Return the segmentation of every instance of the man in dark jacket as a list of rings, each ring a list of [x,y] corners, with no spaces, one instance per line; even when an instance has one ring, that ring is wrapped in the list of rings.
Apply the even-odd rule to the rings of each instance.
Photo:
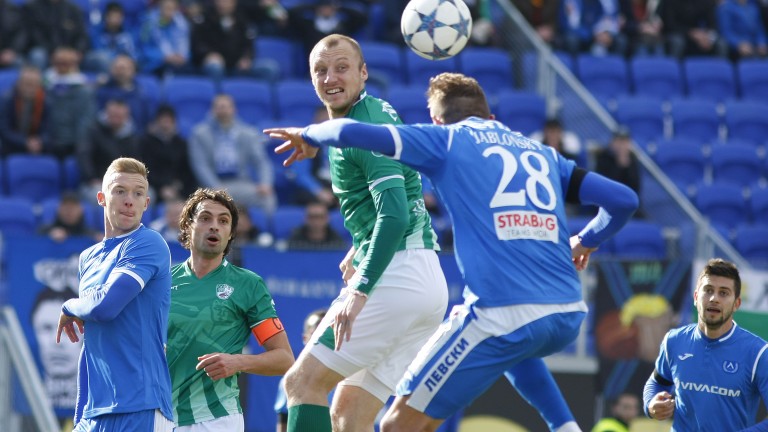
[[[3,97],[0,103],[0,141],[2,141],[2,155],[6,156],[14,153],[41,154],[50,151],[50,146],[48,130],[48,119],[50,108],[42,82],[41,72],[35,67],[24,67],[20,72],[19,77],[13,90]]]

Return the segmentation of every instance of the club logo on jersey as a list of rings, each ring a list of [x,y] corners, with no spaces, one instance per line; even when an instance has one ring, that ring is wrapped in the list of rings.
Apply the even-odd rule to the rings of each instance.
[[[382,102],[382,111],[387,114],[391,117],[393,121],[397,121],[398,119],[398,114],[390,104],[386,102]]]
[[[694,355],[690,353],[686,353],[682,355],[678,355],[679,360],[683,361],[694,356]]]
[[[727,373],[733,374],[737,372],[739,368],[739,364],[733,361],[726,361],[728,360],[724,361],[722,366],[724,371]]]
[[[503,212],[494,213],[494,223],[498,239],[501,240],[510,240],[527,239],[543,241],[549,241],[555,243],[559,243],[559,230],[556,216],[552,214],[539,213],[532,211],[507,211]]]
[[[235,289],[233,287],[226,284],[220,284],[216,286],[216,296],[220,299],[224,300],[229,298]]]

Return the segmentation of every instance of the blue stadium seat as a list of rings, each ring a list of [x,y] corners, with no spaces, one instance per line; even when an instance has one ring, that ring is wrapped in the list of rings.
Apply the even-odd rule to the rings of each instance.
[[[57,211],[60,201],[59,197],[46,199],[40,203],[40,219],[39,224],[42,226],[50,224],[55,221]],[[84,218],[85,222],[88,227],[94,227],[97,225],[94,220],[95,211],[91,208],[95,205],[87,202],[82,202],[84,210]]]
[[[671,113],[673,129],[673,133],[675,137],[685,137],[690,139],[694,139],[702,143],[709,143],[717,140],[719,134],[720,120],[715,103],[707,100],[676,100],[671,103]]]
[[[280,37],[266,36],[258,36],[254,43],[255,51],[257,59],[270,59],[277,63],[280,70],[280,75],[284,78],[298,78],[299,74],[299,59],[304,57],[298,44],[290,39]],[[303,67],[301,70],[307,69]]]
[[[538,78],[542,75],[539,72],[539,57],[538,52],[532,51],[528,51],[523,54],[522,61],[522,74],[521,81],[523,85],[523,88],[531,89],[536,88]],[[566,52],[559,51],[552,54],[570,71],[575,73],[575,64],[572,56]]]
[[[725,121],[728,139],[734,139],[745,140],[756,146],[763,145],[768,139],[768,105],[765,100],[760,102],[754,101],[733,101],[726,104],[725,109]]]
[[[754,188],[751,190],[750,201],[750,214],[752,222],[761,224],[768,225],[768,188]]]
[[[238,117],[242,120],[251,125],[255,125],[259,126],[271,123],[274,119],[274,108],[271,85],[266,82],[242,78],[232,78],[221,81],[221,92],[232,96],[236,106]]]
[[[705,178],[706,160],[702,151],[702,147],[692,142],[677,142],[673,144],[659,146],[654,155],[654,159],[659,166],[681,190],[685,191],[688,187],[702,182]]]
[[[204,120],[210,109],[212,101],[216,93],[215,84],[207,77],[177,76],[165,80],[163,86],[164,99],[176,110],[179,129],[182,135],[187,136],[194,125]]]
[[[610,55],[602,57],[596,57],[588,54],[584,54],[577,57],[577,62],[578,76],[586,88],[592,92],[599,100],[607,100],[614,99],[619,96],[630,94],[627,63],[622,57],[618,56]]]
[[[318,107],[322,106],[322,102],[318,98],[312,85],[308,80],[282,80],[275,84],[274,92],[277,111],[277,117],[281,123],[287,126],[305,126],[312,122]]]
[[[688,97],[706,99],[715,102],[723,102],[728,99],[736,97],[735,73],[732,64],[727,60],[723,58],[711,57],[691,57],[683,60],[683,68]]]
[[[683,85],[680,66],[675,59],[667,57],[636,57],[630,61],[630,69],[634,91],[636,95],[655,97],[666,100],[683,95]]]
[[[403,53],[400,47],[392,43],[369,41],[360,42],[369,75],[369,81],[383,81],[387,86],[405,83],[403,60]]]
[[[33,204],[29,199],[18,197],[0,197],[0,232],[4,235],[28,235],[36,232],[38,224],[36,216],[34,212]]]
[[[329,209],[329,224],[333,230],[346,239],[351,243],[352,241],[352,236],[350,232],[345,228],[344,223],[344,219],[341,213],[338,209]]]
[[[748,211],[747,202],[744,197],[742,187],[734,184],[722,182],[718,182],[707,185],[702,185],[698,187],[695,199],[695,206],[709,219],[712,224],[721,224],[729,227],[733,227],[747,222]]]
[[[460,65],[460,69],[463,74],[475,78],[483,88],[487,96],[490,98],[501,90],[513,87],[514,80],[511,57],[504,49],[496,48],[472,47],[471,46],[464,49],[459,56],[458,60]]]
[[[388,97],[390,103],[400,116],[404,123],[431,123],[431,119],[425,95],[424,89],[418,86],[393,86],[389,88]]]
[[[737,70],[740,86],[742,99],[747,100],[753,100],[761,102],[768,100],[768,61],[762,60],[741,59],[737,66]]]
[[[546,101],[539,93],[507,90],[499,93],[496,111],[497,119],[512,129],[518,131],[524,135],[529,135],[533,132],[542,128],[546,118]]]
[[[762,169],[762,164],[757,149],[753,146],[746,144],[725,144],[712,146],[710,158],[712,167],[713,180],[717,182],[724,181],[736,184],[745,187],[749,186],[761,177]]]
[[[768,236],[768,226],[762,225],[760,226],[742,226],[737,229],[734,242],[734,246],[743,257],[751,261],[758,262],[768,262]]]
[[[6,94],[15,84],[18,78],[19,70],[14,68],[6,69],[0,70],[0,97]]]
[[[658,139],[664,137],[664,116],[661,100],[655,98],[637,97],[631,98],[622,98],[617,101],[616,117],[619,122],[629,128],[633,139],[639,142],[646,142]]]
[[[628,223],[612,237],[614,250],[613,251],[614,255],[624,258],[645,259],[662,259],[666,258],[667,254],[666,242],[664,238],[661,225],[655,223],[633,220]]]
[[[287,240],[293,230],[303,224],[305,216],[305,208],[300,206],[279,206],[272,215],[272,232],[276,240]]]
[[[257,227],[261,233],[269,232],[270,230],[269,217],[262,208],[256,206],[252,206],[247,209],[250,218],[253,225]]]
[[[149,74],[136,74],[136,81],[141,88],[144,96],[149,101],[148,114],[150,119],[154,118],[155,112],[163,93],[163,87],[161,81],[156,76]]]
[[[76,156],[69,156],[63,160],[62,164],[63,186],[63,190],[77,191],[80,185],[80,171]]]
[[[7,181],[8,192],[10,196],[24,197],[34,202],[39,202],[47,198],[56,197],[62,192],[62,177],[60,165],[56,157],[45,155],[12,154],[5,159],[5,170]]]
[[[430,78],[444,72],[458,72],[459,70],[456,57],[451,57],[443,60],[435,61],[426,59],[419,56],[409,49],[405,49],[405,66],[408,85],[417,86],[421,88],[421,93],[425,93]]]

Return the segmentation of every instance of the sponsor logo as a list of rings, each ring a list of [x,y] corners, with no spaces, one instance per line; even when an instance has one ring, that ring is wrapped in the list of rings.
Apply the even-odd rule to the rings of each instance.
[[[539,213],[532,211],[507,211],[503,212],[494,213],[494,223],[498,239],[503,240],[532,239],[531,240],[549,241],[557,244],[559,240],[559,230],[556,216],[552,214]]]
[[[694,356],[690,353],[686,353],[682,355],[678,355],[679,360],[683,361]]]
[[[739,367],[738,363],[733,361],[724,361],[722,366],[724,371],[731,374],[735,373],[738,371]]]
[[[684,390],[699,392],[709,393],[723,396],[732,397],[741,397],[741,391],[737,389],[736,390],[717,386],[698,383],[691,382],[687,382],[679,381],[678,386]]]
[[[469,346],[469,342],[465,337],[456,342],[447,352],[440,363],[433,367],[432,371],[428,375],[425,384],[429,392],[433,392],[444,377],[450,373],[453,368],[461,359],[463,357]]]
[[[216,286],[216,296],[220,299],[224,300],[229,298],[235,289],[233,287],[226,284],[220,284]]]

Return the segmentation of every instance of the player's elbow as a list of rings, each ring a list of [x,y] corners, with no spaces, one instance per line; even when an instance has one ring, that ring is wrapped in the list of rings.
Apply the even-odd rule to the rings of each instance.
[[[91,312],[89,317],[91,321],[100,322],[105,322],[114,320],[118,315],[120,311],[115,308],[101,306],[99,307],[95,307]]]
[[[636,212],[640,205],[638,196],[636,192],[630,188],[624,185],[622,185],[621,193],[615,197],[615,209],[618,213],[630,215],[630,216]]]

